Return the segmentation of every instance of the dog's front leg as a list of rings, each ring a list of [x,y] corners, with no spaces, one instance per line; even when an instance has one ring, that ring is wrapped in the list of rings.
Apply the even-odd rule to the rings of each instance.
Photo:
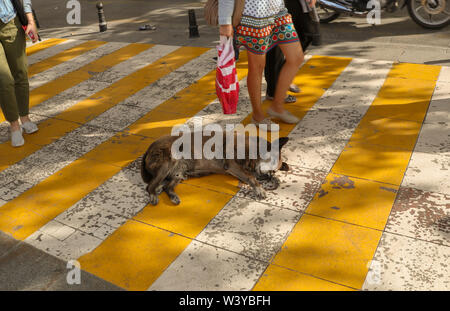
[[[159,170],[158,171],[156,175],[147,186],[147,192],[149,193],[150,199],[150,203],[153,205],[157,205],[159,201],[158,197],[161,186],[162,185],[163,186],[164,181],[167,176],[169,172],[167,164],[163,164]]]
[[[181,179],[173,179],[173,180],[168,183],[168,184],[164,186],[164,190],[169,197],[172,203],[173,203],[176,205],[180,204],[180,199],[174,190],[174,187],[179,184],[180,180]]]
[[[254,191],[257,198],[261,200],[265,199],[266,195],[264,190],[256,179],[254,175],[253,175],[235,162],[233,161],[229,161],[228,164],[228,168],[227,173],[228,173],[237,178],[242,182],[246,183],[252,187]]]

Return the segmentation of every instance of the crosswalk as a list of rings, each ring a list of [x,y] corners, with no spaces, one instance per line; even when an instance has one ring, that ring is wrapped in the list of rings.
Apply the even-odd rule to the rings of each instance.
[[[62,260],[78,260],[84,270],[127,290],[359,290],[450,289],[450,71],[448,67],[312,55],[307,57],[294,80],[301,88],[297,103],[285,106],[302,121],[296,125],[280,124],[280,134],[291,137],[283,155],[291,170],[279,174],[283,184],[262,200],[255,199],[249,189],[230,176],[216,175],[186,180],[176,188],[182,203],[175,207],[164,193],[158,206],[151,206],[139,173],[140,157],[155,139],[170,132],[173,126],[201,118],[204,123],[249,123],[251,107],[246,88],[246,56],[243,52],[237,66],[241,89],[237,115],[223,115],[215,94],[215,49],[144,44],[56,39],[48,39],[28,48],[30,75],[30,103],[32,119],[39,122],[40,132],[25,137],[26,145],[18,149],[10,146],[7,122],[0,118],[0,230]]]

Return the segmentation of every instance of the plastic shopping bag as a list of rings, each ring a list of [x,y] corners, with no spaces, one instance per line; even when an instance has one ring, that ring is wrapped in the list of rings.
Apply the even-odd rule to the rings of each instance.
[[[216,76],[216,92],[222,106],[224,114],[232,114],[236,113],[237,105],[239,97],[239,84],[235,64],[235,55],[232,39],[222,36],[220,38],[220,43],[217,47],[218,53]]]

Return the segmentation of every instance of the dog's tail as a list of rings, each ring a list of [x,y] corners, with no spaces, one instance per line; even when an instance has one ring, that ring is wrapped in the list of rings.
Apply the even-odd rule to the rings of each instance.
[[[147,152],[143,155],[141,163],[141,176],[144,182],[148,184],[152,179],[154,177],[147,171],[145,161],[146,158],[148,153]]]

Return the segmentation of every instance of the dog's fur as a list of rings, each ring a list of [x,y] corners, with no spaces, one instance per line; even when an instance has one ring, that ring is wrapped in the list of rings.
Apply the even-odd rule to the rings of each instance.
[[[275,176],[275,170],[266,172],[260,171],[260,164],[265,161],[258,154],[258,159],[249,159],[249,137],[245,136],[245,159],[237,159],[237,136],[235,133],[234,137],[235,155],[234,159],[225,159],[226,146],[225,135],[224,136],[224,152],[223,159],[210,159],[174,159],[171,152],[172,144],[181,136],[164,136],[153,142],[143,156],[141,166],[141,175],[144,182],[148,184],[147,191],[150,196],[150,203],[154,205],[158,204],[159,200],[158,196],[164,191],[175,205],[179,204],[180,200],[174,190],[175,186],[182,181],[190,177],[198,177],[213,174],[228,174],[237,178],[242,182],[250,185],[253,189],[258,199],[266,198],[264,190],[258,181],[268,180],[272,187],[266,187],[266,189],[276,189],[279,185],[279,180]],[[287,171],[289,168],[287,164],[281,161],[281,150],[288,140],[287,136],[279,139],[279,154],[278,169]],[[202,148],[206,141],[210,139],[210,136],[203,136],[202,143]],[[271,143],[267,141],[268,151],[270,151]],[[192,143],[192,156],[194,153],[194,143]],[[194,135],[192,132],[191,141],[194,142]],[[257,144],[262,138],[258,138]]]

